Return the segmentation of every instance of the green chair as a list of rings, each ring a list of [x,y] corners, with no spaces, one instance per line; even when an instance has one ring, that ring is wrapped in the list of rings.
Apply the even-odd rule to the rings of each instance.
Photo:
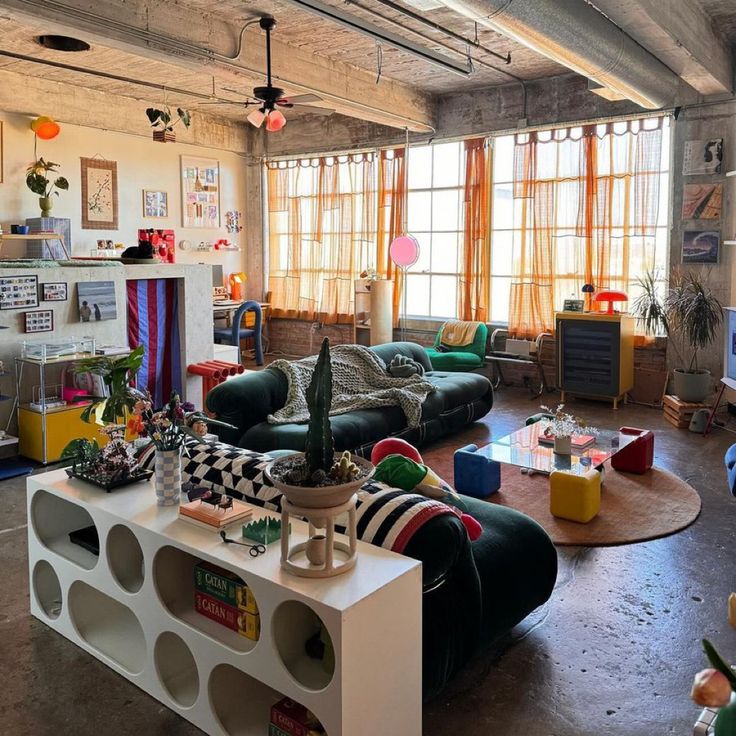
[[[447,346],[441,351],[441,340],[444,324],[438,332],[432,348],[428,348],[427,351],[433,370],[453,372],[470,372],[483,366],[485,360],[488,331],[485,323],[480,322],[477,329],[472,343],[462,346]]]

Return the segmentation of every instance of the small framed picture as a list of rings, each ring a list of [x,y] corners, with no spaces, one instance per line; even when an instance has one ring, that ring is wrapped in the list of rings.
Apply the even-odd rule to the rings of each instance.
[[[39,306],[38,295],[38,279],[36,275],[30,276],[16,276],[0,277],[0,310],[4,310],[34,307]]]
[[[584,312],[584,300],[580,299],[565,299],[563,303],[563,311],[572,312]]]
[[[54,327],[53,310],[38,310],[24,313],[25,325],[25,333],[31,333],[48,332],[53,331]]]
[[[143,218],[168,218],[168,197],[167,192],[156,190],[143,190]]]
[[[690,230],[683,231],[682,260],[682,264],[709,264],[713,265],[719,263],[720,237],[720,231],[714,230],[706,230],[702,231]]]
[[[41,285],[42,289],[42,301],[66,301],[68,297],[67,282],[49,282]]]

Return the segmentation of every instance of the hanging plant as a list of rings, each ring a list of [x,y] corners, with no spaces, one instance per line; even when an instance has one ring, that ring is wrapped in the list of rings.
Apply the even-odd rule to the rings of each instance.
[[[191,125],[191,116],[190,112],[181,108],[176,108],[176,113],[178,117],[174,118],[170,109],[167,105],[163,110],[151,107],[146,109],[146,114],[153,130],[153,140],[159,142],[176,142],[176,136],[173,128],[178,124],[182,123],[186,129]]]

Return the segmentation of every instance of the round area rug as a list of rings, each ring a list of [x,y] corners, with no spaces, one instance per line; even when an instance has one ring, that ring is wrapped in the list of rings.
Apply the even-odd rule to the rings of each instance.
[[[502,465],[501,489],[486,500],[513,508],[535,519],[550,536],[554,544],[561,546],[605,546],[635,543],[655,539],[676,533],[693,523],[700,513],[701,500],[694,488],[668,471],[655,467],[643,475],[625,474],[614,471],[607,463],[601,493],[601,510],[595,518],[586,524],[555,518],[549,511],[549,479],[546,475],[523,475],[519,467]]]

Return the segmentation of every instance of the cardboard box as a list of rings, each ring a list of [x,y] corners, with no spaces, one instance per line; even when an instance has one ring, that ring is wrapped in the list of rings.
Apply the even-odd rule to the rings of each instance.
[[[255,599],[249,587],[235,574],[206,562],[201,562],[194,567],[194,581],[196,590],[218,599],[230,606],[255,615],[259,613]]]
[[[279,736],[283,733],[287,736],[324,736],[325,732],[320,722],[306,707],[288,698],[284,698],[271,707],[271,726],[275,731],[269,730],[269,736]]]
[[[257,641],[260,635],[260,616],[243,611],[229,605],[221,600],[200,591],[195,591],[195,610],[202,615],[232,630],[253,641]]]

